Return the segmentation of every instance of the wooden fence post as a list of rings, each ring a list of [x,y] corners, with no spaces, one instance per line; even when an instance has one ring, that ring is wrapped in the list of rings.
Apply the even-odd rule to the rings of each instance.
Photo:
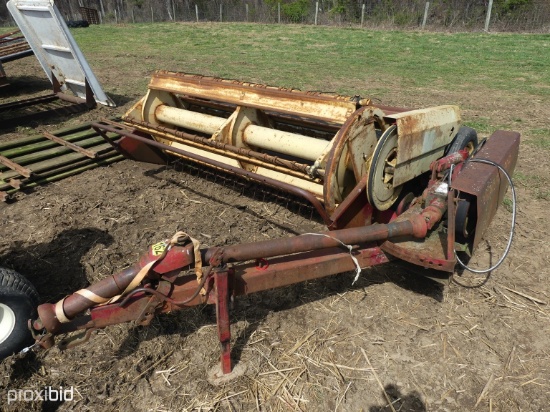
[[[278,22],[280,25],[281,21],[281,4],[282,3],[278,2]]]
[[[365,3],[363,3],[361,9],[361,26],[362,28],[364,23],[365,7]]]
[[[224,21],[223,20],[223,6],[221,2],[220,4],[220,22]]]
[[[249,8],[248,3],[245,4],[246,14],[246,22],[250,21],[249,20]]]
[[[197,24],[199,21],[199,11],[198,6],[199,5],[195,4],[196,20]]]

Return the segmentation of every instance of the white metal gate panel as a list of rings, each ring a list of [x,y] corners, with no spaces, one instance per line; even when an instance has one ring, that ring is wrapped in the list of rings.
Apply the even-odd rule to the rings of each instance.
[[[11,0],[7,2],[7,6],[14,19],[33,50],[48,78],[52,81],[52,73],[59,82],[63,91],[70,90],[78,97],[86,98],[85,81],[87,80],[97,102],[107,106],[115,106],[114,102],[105,94],[93,72],[71,34],[53,0]]]

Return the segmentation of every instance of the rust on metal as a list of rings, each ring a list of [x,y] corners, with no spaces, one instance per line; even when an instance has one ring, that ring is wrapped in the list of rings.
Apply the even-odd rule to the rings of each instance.
[[[23,184],[23,182],[19,179],[10,178],[8,181],[8,184],[12,187],[16,189],[20,189]]]
[[[501,203],[508,188],[508,181],[496,167],[481,163],[467,162],[458,175],[452,182],[452,188],[466,194],[475,196],[476,202],[476,212],[477,218],[473,243],[473,250],[478,245]],[[478,152],[474,154],[473,158],[490,160],[500,165],[510,174],[514,169],[518,158],[520,135],[516,132],[497,130],[489,137]]]
[[[79,146],[45,131],[41,131],[42,135],[48,139],[67,147],[88,157],[93,159],[98,156],[97,152],[85,149]]]
[[[5,63],[19,58],[24,57],[33,53],[30,46],[26,40],[23,35],[16,35],[21,33],[19,30],[11,32],[0,35],[0,62]]]
[[[146,95],[122,117],[129,129],[134,129],[169,147],[162,147],[166,154],[179,156],[235,174],[239,168],[261,177],[258,181],[279,182],[310,194],[322,202],[325,215],[331,216],[341,203],[350,204],[345,200],[355,187],[365,176],[369,176],[366,192],[370,205],[382,211],[391,208],[397,200],[403,184],[430,170],[431,162],[442,156],[445,146],[450,143],[458,128],[460,116],[455,105],[416,110],[385,106],[374,106],[370,99],[296,90],[182,73],[159,71],[152,76]],[[392,127],[396,128],[395,137],[386,142],[393,147],[382,147],[378,138]],[[192,154],[210,161],[201,161],[182,153]],[[361,219],[352,220],[347,223],[361,225]]]
[[[29,169],[22,166],[1,155],[0,156],[0,163],[4,164],[7,167],[15,171],[21,175],[28,178],[32,176],[33,172]]]
[[[366,160],[372,156],[377,140],[377,136],[374,123],[382,122],[383,113],[375,108],[366,106],[359,109],[351,116],[346,121],[335,137],[330,151],[327,156],[325,177],[323,190],[325,206],[329,214],[333,214],[337,206],[348,195],[350,187],[348,171],[353,171],[355,182],[359,182],[366,174]],[[380,129],[384,128],[385,124],[378,124]]]
[[[367,202],[366,191],[367,178],[365,175],[347,196],[342,203],[341,202],[331,216],[332,223],[329,227],[330,230],[340,229],[354,227],[366,226],[371,224],[374,210],[371,205]]]
[[[249,171],[220,162],[157,142],[128,131],[122,127],[118,127],[101,123],[93,123],[92,127],[107,139],[105,132],[109,131],[115,133],[140,141],[143,143],[165,150],[176,153],[184,157],[197,161],[197,162],[210,165],[220,170],[235,174],[284,191],[305,199],[312,204],[328,226],[331,222],[320,201],[313,195],[307,191],[283,182],[277,181],[268,177],[258,175]]]
[[[234,297],[354,270],[357,278],[362,269],[397,259],[444,273],[454,272],[455,264],[455,220],[459,221],[456,202],[466,195],[477,201],[476,245],[492,218],[506,189],[497,169],[468,162],[469,153],[465,150],[443,156],[460,127],[460,113],[454,105],[415,110],[383,106],[375,107],[370,100],[287,89],[181,73],[157,72],[152,78],[147,94],[126,113],[122,123],[105,119],[91,124],[92,129],[126,157],[158,163],[175,156],[284,191],[307,200],[318,212],[330,231],[235,245],[198,249],[186,239],[163,249],[162,256],[156,259],[153,246],[134,266],[64,298],[56,304],[43,304],[38,309],[39,319],[32,322],[33,334],[42,347],[52,346],[54,335],[81,330],[68,344],[75,345],[88,339],[92,330],[123,322],[133,321],[139,325],[149,325],[154,315],[201,304],[216,304],[217,331],[221,349],[220,362],[223,375],[232,372],[229,302]],[[519,134],[498,131],[476,154],[475,158],[488,158],[513,171],[517,157]],[[124,137],[117,144],[109,138],[113,134]]]
[[[404,112],[390,116],[396,123],[398,135],[397,155],[393,180],[394,186],[398,186],[428,171],[431,163],[442,156],[446,147],[457,133],[460,125],[460,115],[458,107],[449,105],[415,110],[408,112]]]
[[[220,267],[226,263],[251,261],[282,256],[284,258],[273,261],[280,266],[270,264],[266,267],[253,266],[255,271],[262,274],[254,277],[261,283],[263,289],[290,284],[311,278],[342,272],[349,266],[333,255],[341,253],[341,245],[355,245],[356,249],[365,247],[370,251],[363,256],[366,260],[356,260],[360,268],[385,261],[385,257],[380,256],[380,251],[372,250],[374,242],[408,236],[422,238],[443,214],[446,207],[446,202],[438,202],[439,197],[434,197],[430,204],[418,214],[412,214],[405,219],[388,223],[292,237],[224,247],[214,247],[201,251],[201,258],[204,265]],[[151,280],[162,274],[170,283],[177,282],[177,275],[181,269],[189,268],[194,262],[193,244],[189,243],[186,247],[176,246],[168,250],[158,259],[152,246],[138,263],[116,275],[104,279],[96,284],[66,297],[55,305],[50,304],[40,305],[39,312],[42,326],[50,333],[58,333],[67,329],[62,326],[67,322],[59,318],[59,311],[63,312],[63,318],[72,319],[80,313],[125,292],[128,287],[144,267],[148,269],[144,276]],[[156,299],[156,293],[152,294],[155,301],[154,308],[169,304],[171,308],[182,297],[177,294],[178,287],[176,283],[170,299]],[[301,275],[288,265],[299,267],[307,262],[316,265],[315,270],[302,271]],[[248,293],[258,290],[251,287],[247,277],[243,274],[244,288],[241,292]],[[185,304],[198,303],[196,291],[202,289],[201,285],[195,287],[194,293]],[[142,320],[148,306],[140,306],[137,318]],[[130,298],[130,306],[137,295],[131,295],[120,304],[125,305]],[[282,266],[281,278],[273,271]],[[222,298],[218,293],[213,300],[218,304]],[[322,254],[299,255],[322,250]],[[223,295],[228,289],[222,283]],[[219,292],[216,280],[215,285],[216,294]],[[93,323],[93,327],[101,327],[101,324]],[[235,269],[239,279],[238,264]],[[166,294],[173,289],[168,286]],[[349,260],[353,266],[354,262],[349,256]],[[153,266],[158,263],[158,270]],[[348,255],[354,252],[347,250]],[[204,278],[206,282],[209,272]]]
[[[162,139],[185,142],[194,146],[194,147],[207,146],[212,148],[214,153],[222,154],[232,158],[254,164],[261,165],[265,167],[280,166],[274,170],[288,171],[287,170],[299,172],[298,177],[306,179],[310,178],[308,175],[309,165],[259,152],[247,148],[234,146],[221,142],[205,138],[198,135],[184,132],[171,128],[159,126],[144,122],[137,123],[126,119],[126,123],[138,127],[140,131],[150,134],[154,134]]]
[[[236,267],[235,295],[248,294],[289,285],[308,280],[312,280],[343,272],[354,270],[356,267],[348,252],[338,248],[329,248],[321,250],[303,253],[298,256],[288,256],[273,258],[268,260],[269,265],[264,269],[259,269],[252,263]],[[376,246],[365,246],[354,249],[353,255],[358,261],[359,267],[364,268],[389,262],[387,255]]]
[[[5,112],[19,109],[30,106],[42,104],[46,104],[52,101],[57,99],[57,95],[47,95],[45,96],[41,96],[27,99],[19,101],[5,103],[0,106],[0,112]]]
[[[302,115],[328,121],[344,122],[356,109],[356,105],[349,96],[343,96],[314,92],[305,92],[295,89],[284,88],[197,75],[160,71],[154,74],[149,85],[149,89],[166,91],[173,93],[206,99],[218,100],[230,103],[263,109],[272,109],[293,115]]]
[[[2,143],[0,150],[4,162],[0,161],[0,190],[8,193],[4,200],[11,200],[16,192],[53,182],[102,165],[106,165],[123,159],[123,156],[113,149],[110,144],[104,143],[104,138],[92,129],[89,123],[49,133],[47,131],[42,134],[27,137]],[[108,141],[114,144],[121,136],[109,132],[107,136]]]
[[[357,227],[316,234],[306,234],[290,238],[283,238],[231,246],[223,247],[223,262],[238,262],[283,255],[295,252],[301,252],[334,247],[344,244],[352,245],[383,240],[390,238],[405,236],[422,236],[423,231],[418,231],[417,222],[411,219],[387,224],[376,224],[368,226]],[[219,249],[215,247],[206,252],[205,259],[207,260]]]
[[[11,32],[1,34],[0,37],[1,40],[3,41],[7,40],[5,39],[12,36],[15,34],[21,33],[20,32],[20,30],[16,30]]]
[[[229,275],[227,268],[226,270],[222,270],[216,271],[214,275],[216,300],[216,312],[218,336],[221,346],[221,351],[220,360],[222,372],[224,375],[230,373],[232,369],[231,356],[231,335],[230,330],[229,307],[230,292],[228,279]]]

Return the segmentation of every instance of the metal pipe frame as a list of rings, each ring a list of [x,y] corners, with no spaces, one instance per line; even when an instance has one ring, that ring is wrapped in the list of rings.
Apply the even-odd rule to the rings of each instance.
[[[121,127],[102,123],[95,122],[91,125],[95,130],[107,140],[109,140],[105,132],[113,132],[130,138],[160,149],[175,153],[195,161],[199,163],[206,164],[218,169],[270,186],[303,198],[313,205],[327,226],[329,226],[332,222],[319,199],[318,199],[311,193],[301,188],[264,176],[208,158],[177,148],[137,135]]]
[[[307,174],[310,167],[309,165],[300,163],[264,153],[259,152],[243,147],[238,147],[197,135],[188,133],[163,126],[157,126],[147,122],[136,122],[129,119],[124,119],[125,123],[135,127],[144,132],[153,135],[153,134],[163,139],[177,141],[197,147],[207,146],[213,149],[215,153],[222,154],[235,159],[244,161],[253,164],[257,164],[267,168],[273,166],[274,170],[288,172],[298,172],[297,177],[304,178],[310,178]],[[106,123],[120,125],[120,123],[102,121]],[[318,174],[322,176],[324,171],[318,170]]]

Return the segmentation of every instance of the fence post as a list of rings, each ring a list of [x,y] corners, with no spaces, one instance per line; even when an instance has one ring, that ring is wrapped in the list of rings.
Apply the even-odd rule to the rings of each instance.
[[[116,7],[114,11],[115,20],[115,24],[118,24],[118,19]]]
[[[132,7],[131,13],[132,17],[132,21],[135,25],[135,23],[134,8]]]
[[[101,10],[101,14],[104,19],[105,16],[105,12],[103,4],[103,1],[101,0],[99,0]]]
[[[248,3],[245,4],[246,14],[246,22],[250,21],[249,20],[249,8]]]
[[[485,23],[485,27],[484,29],[487,33],[489,30],[489,26],[491,15],[493,0],[489,0],[489,1],[486,18]]]
[[[365,3],[362,4],[361,13],[361,27],[363,27],[364,21],[365,7]]]
[[[154,15],[153,6],[151,6],[151,22],[154,23]]]
[[[199,21],[199,11],[198,6],[199,5],[195,4],[196,20],[197,24]]]
[[[430,2],[426,2],[425,7],[424,15],[422,25],[422,30],[424,29],[427,21],[428,12],[429,8]]]
[[[278,2],[278,22],[280,25],[281,21],[281,4],[282,3]]]
[[[175,0],[172,0],[173,17],[173,20],[175,23],[176,19],[176,9]]]
[[[318,6],[318,2],[315,2],[315,25],[317,25],[318,21],[318,11],[319,7]]]
[[[220,4],[220,22],[224,21],[223,20],[223,6],[221,2]]]

